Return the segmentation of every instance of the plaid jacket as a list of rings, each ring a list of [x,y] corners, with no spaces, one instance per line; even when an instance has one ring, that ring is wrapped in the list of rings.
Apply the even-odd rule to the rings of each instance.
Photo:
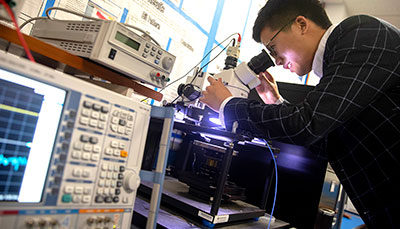
[[[271,140],[275,139],[292,144],[312,146],[319,142],[325,142],[324,150],[320,155],[327,158],[366,225],[370,228],[400,228],[400,221],[395,218],[400,216],[400,159],[400,33],[398,29],[385,22],[369,16],[361,15],[348,18],[339,24],[328,38],[323,59],[323,76],[314,90],[310,92],[302,103],[296,104],[284,103],[280,105],[265,105],[258,102],[240,98],[234,98],[227,103],[224,109],[225,124],[229,130],[235,120],[239,122],[238,131],[247,131]]]

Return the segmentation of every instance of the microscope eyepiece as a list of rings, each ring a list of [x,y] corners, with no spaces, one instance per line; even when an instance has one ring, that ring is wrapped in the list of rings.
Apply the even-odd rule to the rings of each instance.
[[[262,72],[263,72],[270,67],[275,66],[274,62],[272,60],[265,50],[263,49],[261,53],[256,56],[253,57],[248,63],[249,68],[254,71],[254,73],[258,74]]]

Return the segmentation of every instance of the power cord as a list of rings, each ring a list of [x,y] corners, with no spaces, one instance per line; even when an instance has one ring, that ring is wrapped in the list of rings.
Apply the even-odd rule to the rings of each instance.
[[[159,91],[157,92],[161,92],[171,85],[179,81],[185,77],[191,72],[199,65],[200,65],[203,60],[214,50],[220,45],[222,46],[222,44],[221,43],[223,43],[230,38],[235,35],[239,34],[240,37],[240,34],[238,33],[234,33],[232,34],[226,38],[220,43],[218,42],[217,41],[218,45],[214,46],[210,51],[205,54],[201,60],[187,72],[184,75],[173,81],[167,85]],[[141,100],[141,102],[143,102],[149,98],[149,97],[146,98]],[[208,65],[210,62],[210,61],[206,64]],[[176,97],[175,101],[177,99]],[[214,57],[213,60],[215,59]],[[203,66],[204,67],[207,65]]]
[[[60,10],[74,15],[83,17],[91,20],[98,21],[102,20],[102,19],[91,17],[74,11],[59,7],[50,7],[45,10],[46,17],[37,17],[31,18],[26,21],[20,25],[20,28],[22,28],[32,21],[36,20],[47,19],[54,20],[58,20],[54,18],[51,18],[50,13],[50,11],[54,9],[56,10]]]
[[[203,66],[200,68],[191,81],[190,84],[192,84],[195,80],[199,73],[201,73],[204,68],[210,63],[214,60],[224,51],[225,51],[232,41],[234,45],[235,41],[235,39],[233,38],[218,54],[212,59]]]
[[[48,19],[53,20],[58,20],[54,18],[51,18],[50,13],[50,11],[54,9],[56,10],[60,10],[74,15],[79,16],[92,20],[96,21],[100,21],[104,19],[102,19],[96,18],[85,15],[71,10],[60,7],[50,7],[46,9],[45,13]]]
[[[268,229],[270,228],[271,220],[272,219],[275,206],[277,193],[278,179],[278,175],[277,164],[275,158],[275,157],[271,148],[267,141],[265,141],[265,142],[268,147],[272,158],[274,163],[275,169],[275,188],[274,199],[272,208],[268,225]]]
[[[35,20],[45,19],[48,17],[35,17],[31,18],[27,20],[23,23],[20,25],[20,27],[21,29],[25,27],[26,25]]]
[[[218,54],[205,64],[197,71],[195,75],[191,81],[188,85],[191,85],[199,74],[200,73],[201,73],[204,68],[218,57],[221,53],[225,51],[228,46],[229,46],[232,41],[234,42],[236,40],[233,38]],[[178,97],[177,97],[170,103],[168,104],[172,104],[182,95],[178,95]],[[222,43],[226,41],[227,39],[236,34],[237,33],[233,34],[223,41]],[[198,98],[193,99],[185,102],[189,102],[194,100]],[[213,49],[206,54],[206,56],[213,50]],[[197,66],[197,64],[195,67],[190,70],[192,70]],[[178,79],[179,81],[182,77],[179,79]],[[173,81],[176,82],[177,80]],[[205,58],[201,59],[204,60],[204,59]],[[186,76],[188,74],[187,72]],[[200,63],[202,62],[201,60]],[[201,96],[200,94],[199,97]],[[167,86],[169,86],[168,84]]]
[[[52,18],[51,19],[50,12],[52,10],[58,10],[62,11],[78,16],[92,20],[97,21],[102,21],[103,19],[92,17],[76,12],[71,10],[59,7],[50,7],[46,9],[45,13],[47,17],[36,17],[29,19],[19,26],[22,28],[27,24],[34,20],[46,19],[47,18],[51,20],[56,20],[58,19]],[[142,37],[147,37],[151,39],[156,45],[160,47],[160,44],[152,37],[145,31],[135,26],[125,23],[120,23],[126,26],[134,29],[143,33]]]

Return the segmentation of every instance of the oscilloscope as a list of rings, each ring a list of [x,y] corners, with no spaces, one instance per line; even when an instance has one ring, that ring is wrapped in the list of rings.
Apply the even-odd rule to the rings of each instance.
[[[140,183],[139,175],[150,118],[151,106],[141,103],[49,68],[39,65],[9,54],[0,53],[0,223],[8,228],[130,228],[137,187]]]

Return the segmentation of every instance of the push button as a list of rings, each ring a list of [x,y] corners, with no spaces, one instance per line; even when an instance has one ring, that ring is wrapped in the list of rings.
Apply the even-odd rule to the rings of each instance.
[[[99,195],[95,197],[95,202],[98,203],[103,203],[104,201],[103,197]]]
[[[120,152],[120,156],[123,157],[127,157],[128,156],[128,152],[124,150],[121,150]]]
[[[111,48],[110,51],[109,56],[108,54],[108,58],[111,58],[109,59],[114,60],[115,56],[117,51],[116,50]]]
[[[71,202],[72,200],[72,195],[68,194],[64,194],[62,197],[62,202],[67,203]]]
[[[104,199],[105,202],[108,203],[112,203],[113,200],[112,200],[111,196],[106,196]]]

